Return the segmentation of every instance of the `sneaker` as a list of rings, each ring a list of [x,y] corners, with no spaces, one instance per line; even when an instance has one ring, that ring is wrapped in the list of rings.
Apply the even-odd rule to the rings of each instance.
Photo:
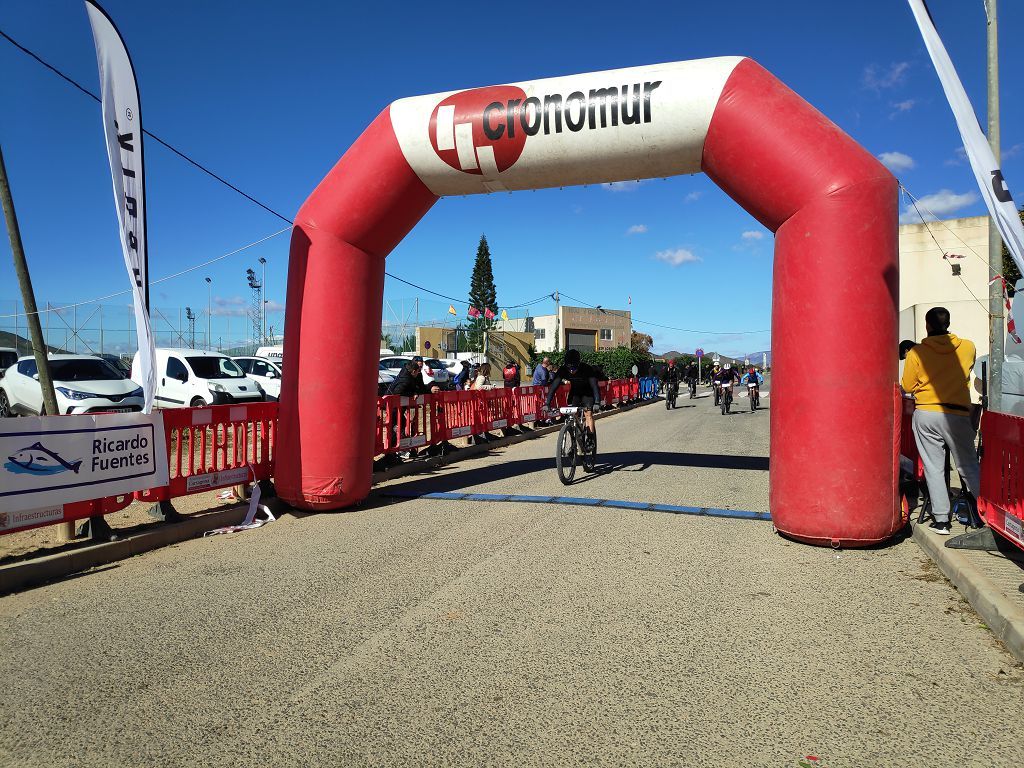
[[[942,535],[951,535],[951,523],[947,521],[942,522],[934,521],[929,524],[929,529],[933,530],[936,533]]]

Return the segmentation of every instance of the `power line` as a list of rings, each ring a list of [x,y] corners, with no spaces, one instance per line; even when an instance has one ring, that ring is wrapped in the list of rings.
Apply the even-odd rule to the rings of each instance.
[[[697,329],[690,329],[661,324],[643,320],[630,316],[632,322],[661,328],[689,333],[695,333],[707,335],[751,335],[762,333],[770,332],[770,329],[757,330],[753,331],[716,331]],[[594,305],[571,296],[562,291],[561,296],[577,302],[594,309],[604,309],[598,305]]]

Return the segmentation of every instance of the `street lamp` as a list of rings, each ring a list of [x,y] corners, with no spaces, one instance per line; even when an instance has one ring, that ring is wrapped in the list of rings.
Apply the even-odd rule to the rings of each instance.
[[[266,266],[266,258],[260,257],[258,261],[262,266],[261,282],[263,287],[263,303],[261,307],[261,336],[265,343],[266,337],[266,308],[267,302],[266,295],[267,295],[265,274]]]
[[[212,351],[212,338],[211,331],[212,309],[212,281],[210,277],[205,277],[205,281],[208,286],[208,317],[207,340],[207,348]]]

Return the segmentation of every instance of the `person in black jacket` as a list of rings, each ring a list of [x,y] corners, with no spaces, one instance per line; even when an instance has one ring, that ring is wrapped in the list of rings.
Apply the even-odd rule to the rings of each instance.
[[[405,396],[409,397],[439,392],[440,388],[436,385],[427,386],[422,374],[423,360],[422,356],[415,356],[401,371],[389,387],[387,394]],[[406,408],[399,408],[399,438],[405,433],[409,418]],[[408,451],[397,454],[401,459],[415,458],[416,451]]]

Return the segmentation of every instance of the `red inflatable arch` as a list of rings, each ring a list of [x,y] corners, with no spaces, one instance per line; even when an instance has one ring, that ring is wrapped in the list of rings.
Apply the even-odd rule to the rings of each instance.
[[[279,495],[297,508],[325,511],[354,505],[369,493],[375,428],[376,360],[386,256],[441,196],[615,181],[704,172],[776,236],[774,271],[770,507],[777,530],[798,539],[820,544],[865,545],[887,539],[901,526],[894,455],[894,351],[897,341],[897,189],[895,179],[876,159],[752,59],[717,58],[595,73],[403,99],[384,109],[319,185],[297,214],[291,245],[276,483]],[[856,362],[857,376],[807,382],[809,361]],[[340,356],[330,340],[344,339],[350,351]]]

